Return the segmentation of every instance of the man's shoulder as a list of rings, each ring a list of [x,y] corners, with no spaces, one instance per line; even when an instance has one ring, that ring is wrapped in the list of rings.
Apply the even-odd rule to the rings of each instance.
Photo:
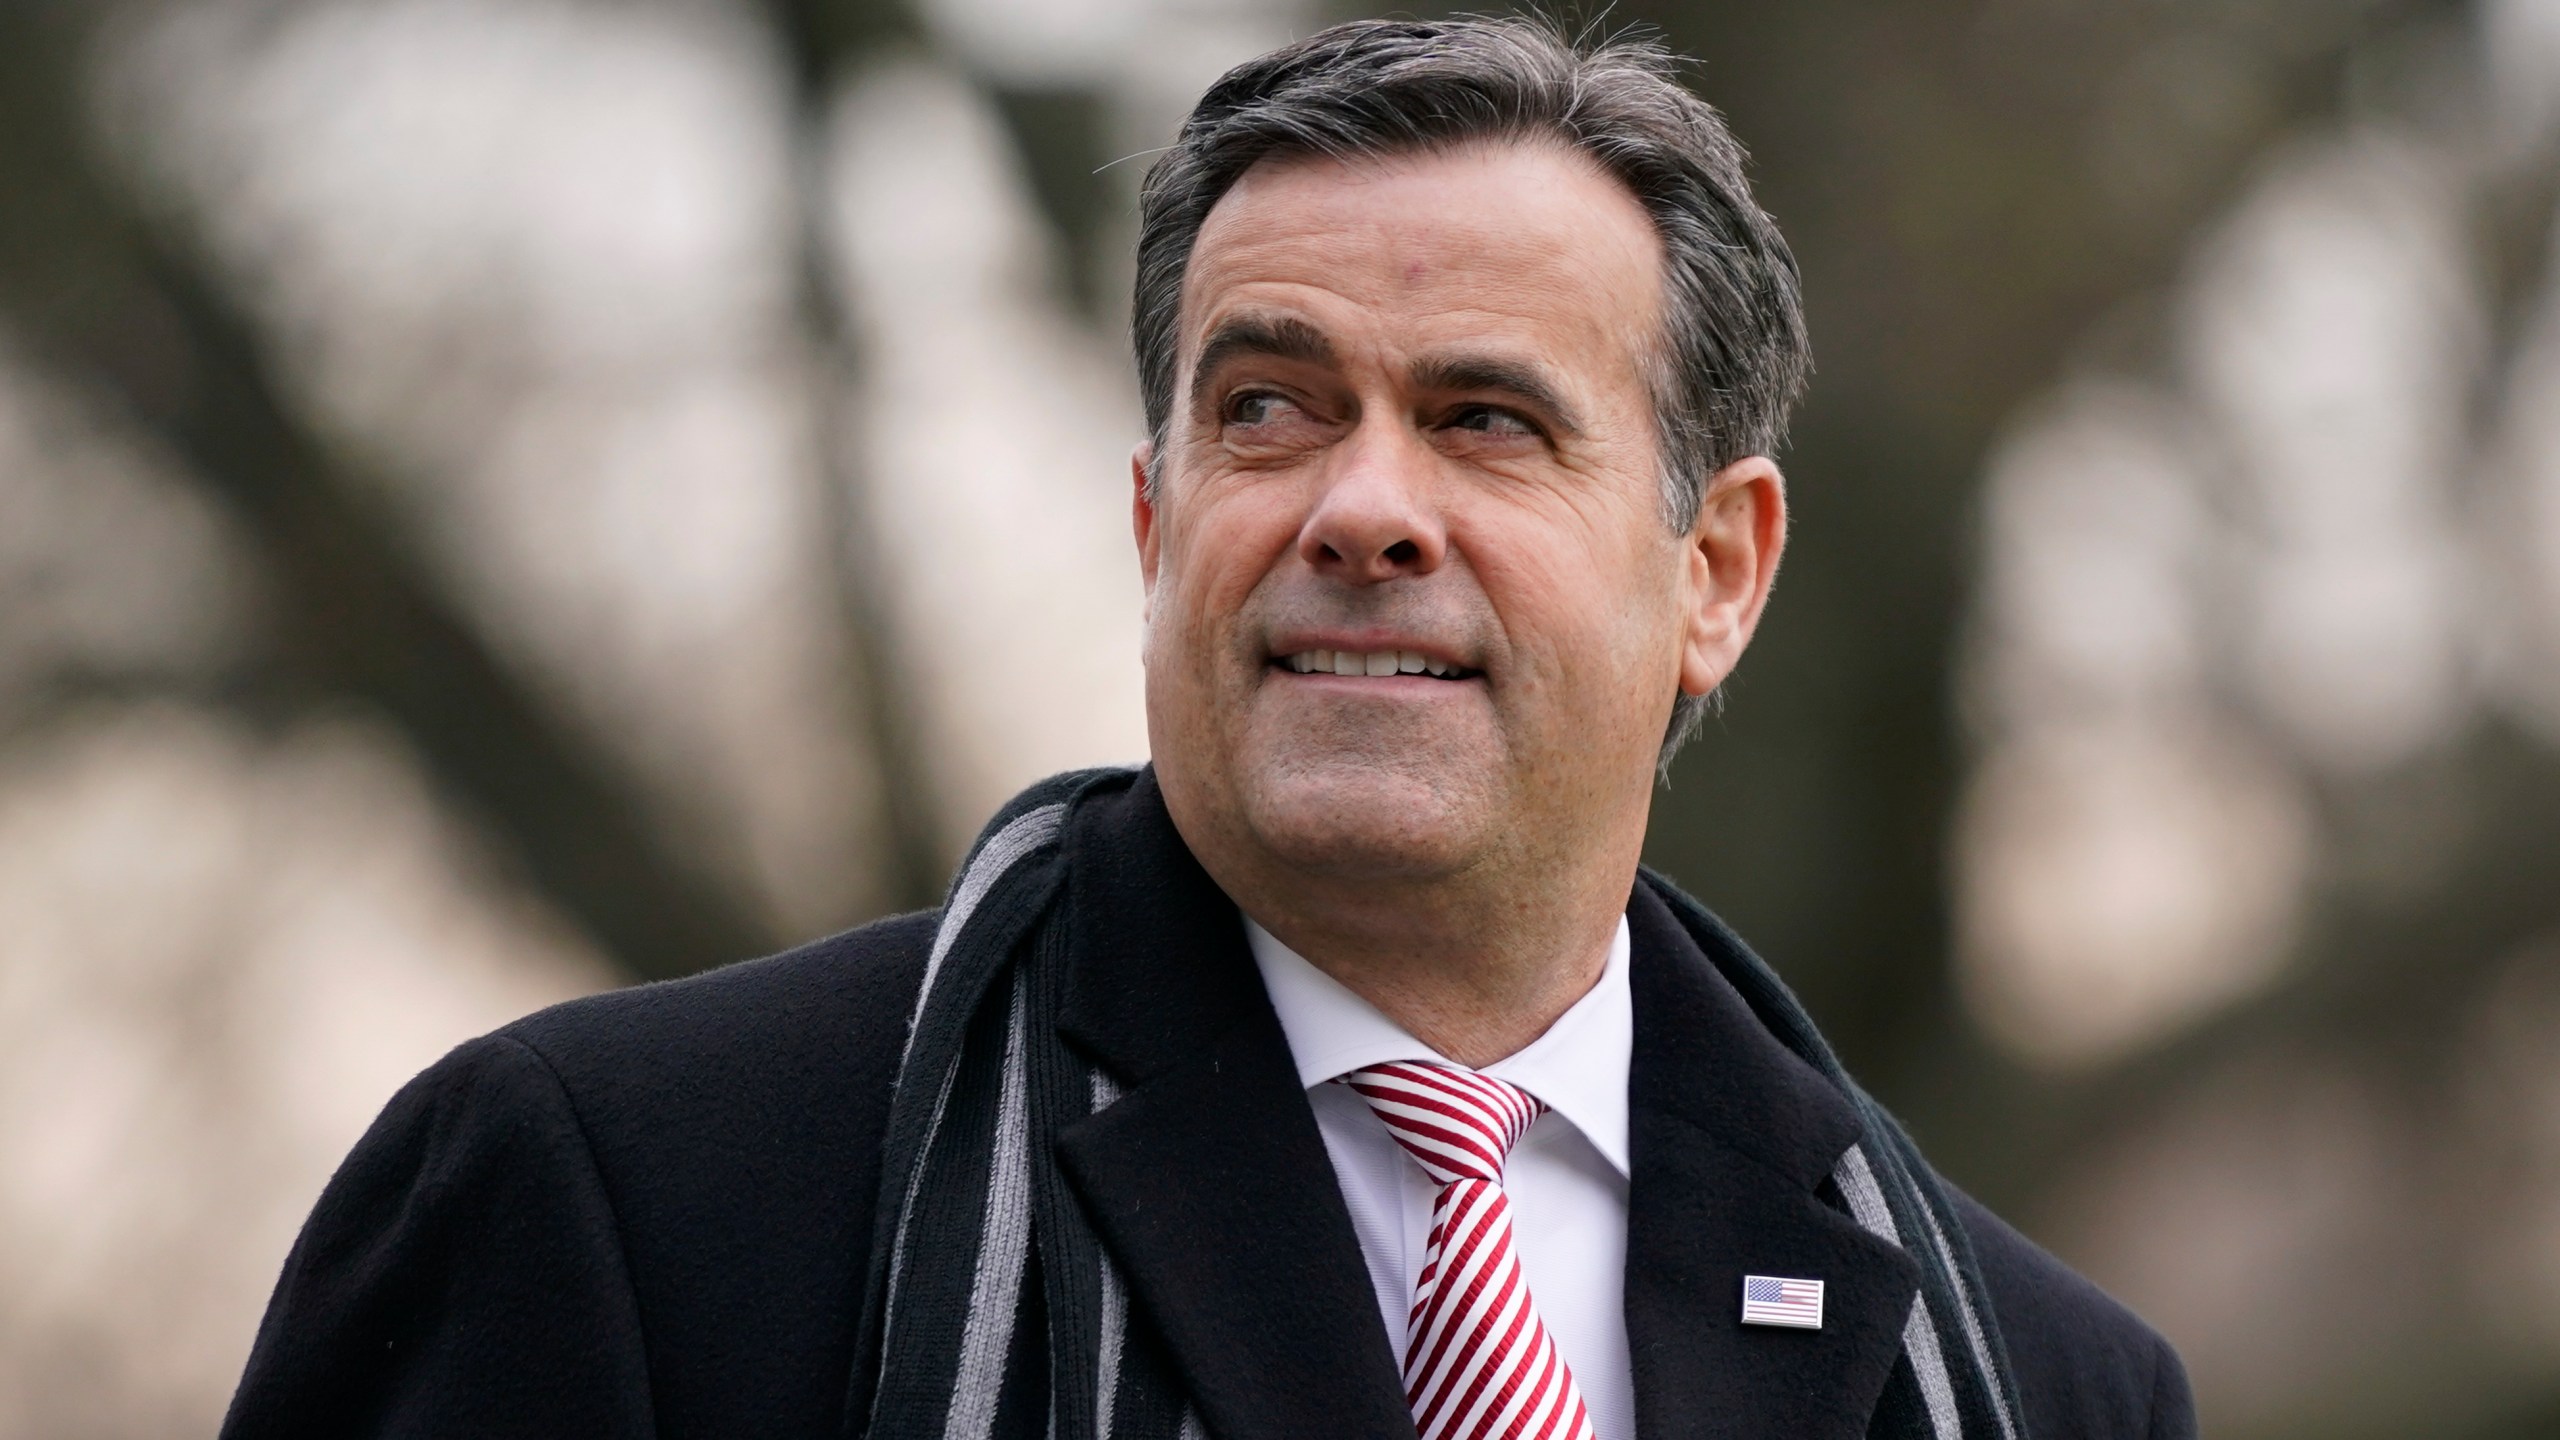
[[[2030,1435],[2093,1436],[2131,1434],[2168,1440],[2194,1435],[2192,1402],[2184,1369],[2172,1346],[2138,1316],[1967,1195],[1948,1186],[1949,1193],[1971,1239],[2015,1373]],[[2141,1429],[2127,1431],[2130,1417],[2147,1417]]]
[[[536,1054],[558,1080],[592,1139],[630,1124],[663,1134],[678,1119],[717,1127],[760,1112],[808,1109],[811,1096],[823,1094],[860,1109],[868,1099],[884,1106],[940,913],[924,911],[890,917],[777,954],[676,980],[639,985],[573,1000],[533,1014],[496,1032]]]
[[[878,1181],[878,1142],[937,916],[895,917],[767,959],[558,1005],[459,1047],[393,1099],[320,1198],[280,1282],[225,1434],[642,1432],[647,1429],[806,1434],[833,1423],[854,1338],[846,1296],[859,1292]]]

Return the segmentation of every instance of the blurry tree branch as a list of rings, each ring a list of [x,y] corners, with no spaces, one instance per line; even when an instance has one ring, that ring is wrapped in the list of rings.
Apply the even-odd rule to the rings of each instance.
[[[840,87],[865,53],[917,40],[912,17],[894,0],[763,0],[792,83],[792,169],[797,220],[798,306],[807,340],[817,353],[812,399],[827,471],[824,495],[839,596],[860,684],[867,735],[880,779],[887,844],[880,858],[880,888],[900,908],[929,906],[939,899],[942,879],[956,861],[940,834],[924,751],[922,722],[909,703],[891,593],[868,503],[868,480],[848,410],[861,363],[851,300],[831,266],[829,111]]]
[[[736,901],[659,845],[634,800],[604,763],[515,679],[455,610],[398,532],[350,478],[350,463],[300,416],[280,389],[262,339],[181,236],[146,210],[93,145],[82,83],[93,8],[66,0],[30,0],[0,9],[0,324],[51,374],[121,415],[175,456],[242,525],[258,550],[273,614],[272,658],[288,687],[377,705],[403,728],[441,783],[491,825],[540,889],[640,977],[672,976],[755,953],[771,943]]]
[[[914,17],[899,0],[760,0],[785,51],[793,83],[807,113],[820,115],[833,89],[853,64],[867,53],[902,44],[920,44],[922,39]]]

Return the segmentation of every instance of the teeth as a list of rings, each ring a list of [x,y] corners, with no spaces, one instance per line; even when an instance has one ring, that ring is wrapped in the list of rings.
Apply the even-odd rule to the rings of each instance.
[[[1331,674],[1348,677],[1389,677],[1397,675],[1428,674],[1444,678],[1459,675],[1459,668],[1413,651],[1352,652],[1317,649],[1287,655],[1283,662],[1294,672],[1304,674]]]

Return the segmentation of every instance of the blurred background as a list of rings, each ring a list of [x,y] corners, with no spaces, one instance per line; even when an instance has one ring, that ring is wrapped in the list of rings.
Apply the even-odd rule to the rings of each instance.
[[[15,0],[0,8],[0,1435],[111,1440],[210,1433],[300,1217],[381,1102],[449,1045],[558,998],[725,963],[935,898],[959,846],[1014,787],[1050,770],[1144,754],[1125,461],[1139,424],[1122,336],[1136,180],[1199,88],[1234,61],[1356,11],[1313,0]],[[2560,0],[1620,0],[1606,24],[1658,26],[1756,154],[1758,186],[1803,259],[1820,371],[1786,458],[1798,517],[1785,584],[1728,706],[1659,798],[1651,857],[1749,934],[1949,1172],[2143,1312],[2182,1346],[2216,1437],[2560,1436]]]

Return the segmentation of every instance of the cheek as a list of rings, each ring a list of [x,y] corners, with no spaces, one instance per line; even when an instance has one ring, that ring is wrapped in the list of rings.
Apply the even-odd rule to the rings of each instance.
[[[1677,548],[1649,510],[1642,514],[1564,517],[1524,515],[1484,527],[1470,555],[1513,649],[1527,662],[1532,677],[1569,678],[1578,684],[1649,684],[1657,670],[1676,676]]]
[[[1159,626],[1182,636],[1181,643],[1193,662],[1213,660],[1222,632],[1241,620],[1254,589],[1286,559],[1300,527],[1283,486],[1268,481],[1252,486],[1222,485],[1213,480],[1202,484],[1168,513],[1158,583]]]

